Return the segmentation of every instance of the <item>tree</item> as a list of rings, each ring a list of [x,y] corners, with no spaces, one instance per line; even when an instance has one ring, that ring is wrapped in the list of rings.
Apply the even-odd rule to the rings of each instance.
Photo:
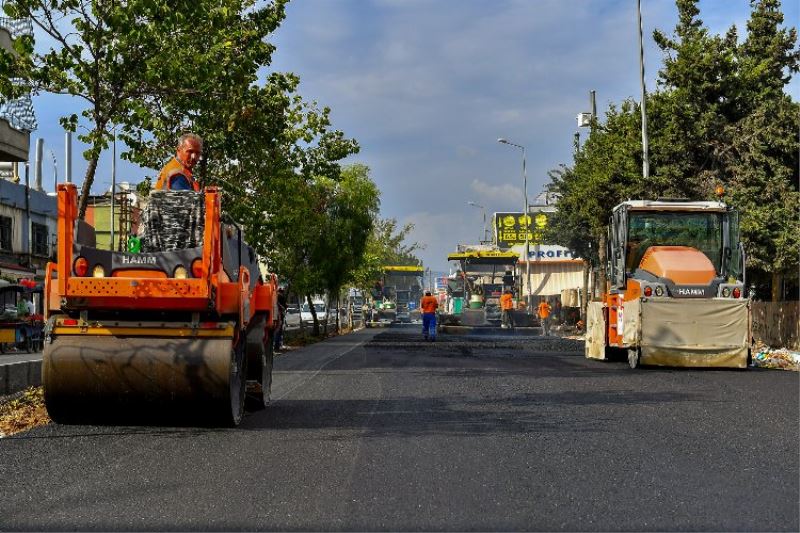
[[[627,198],[637,198],[651,194],[650,187],[643,182],[641,174],[640,130],[640,115],[637,104],[627,99],[619,109],[612,104],[607,112],[605,124],[596,124],[583,147],[576,152],[573,167],[563,166],[551,174],[550,190],[558,194],[557,211],[551,219],[547,239],[576,251],[598,268],[600,273],[598,288],[605,290],[607,223],[613,207]]]
[[[200,95],[220,101],[255,81],[258,69],[268,64],[273,47],[264,40],[278,25],[284,16],[284,0],[256,6],[254,0],[132,0],[125,2],[110,0],[8,0],[3,4],[6,14],[14,18],[30,18],[54,43],[47,51],[36,52],[32,38],[22,37],[16,47],[18,55],[3,52],[0,56],[0,79],[20,78],[33,90],[76,96],[88,104],[81,114],[86,131],[78,138],[91,146],[83,155],[89,161],[81,192],[79,216],[83,217],[100,154],[111,140],[110,128],[114,125],[122,126],[123,138],[149,131],[158,126],[158,117],[151,118],[148,111],[167,100],[190,100]],[[61,117],[62,125],[73,132],[81,121],[76,113]],[[10,96],[9,84],[3,83],[0,88],[4,96]]]
[[[677,0],[678,20],[673,36],[669,37],[659,30],[654,31],[654,40],[664,54],[664,65],[659,71],[658,85],[660,90],[648,101],[648,111],[650,115],[652,167],[655,180],[669,195],[694,199],[705,198],[712,194],[716,184],[728,178],[726,165],[720,160],[719,149],[723,142],[725,124],[738,117],[735,99],[732,95],[736,86],[736,51],[737,33],[733,27],[724,36],[710,35],[700,18],[696,0]]]
[[[343,286],[354,279],[358,268],[363,262],[367,244],[379,206],[379,191],[369,176],[369,168],[361,163],[343,168],[340,181],[329,183],[325,227],[319,241],[314,262],[321,269],[326,291],[329,296],[336,299],[336,306],[338,309],[338,296]],[[327,321],[324,333],[327,334]]]

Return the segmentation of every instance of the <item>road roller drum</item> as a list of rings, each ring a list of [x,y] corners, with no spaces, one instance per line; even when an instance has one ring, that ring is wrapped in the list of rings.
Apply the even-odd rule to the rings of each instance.
[[[131,420],[168,419],[192,421],[206,420],[211,423],[234,426],[241,420],[243,406],[245,361],[241,350],[235,350],[233,340],[229,338],[163,338],[65,335],[54,338],[46,345],[43,356],[43,382],[47,409],[54,421],[62,423],[112,420]]]

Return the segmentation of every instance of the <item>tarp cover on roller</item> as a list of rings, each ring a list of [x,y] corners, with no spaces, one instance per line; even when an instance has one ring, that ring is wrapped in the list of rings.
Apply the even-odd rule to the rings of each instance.
[[[733,299],[657,299],[641,301],[641,357],[644,364],[666,365],[746,367],[748,341],[748,301]]]
[[[604,302],[589,302],[587,308],[587,320],[585,340],[585,355],[587,358],[600,359],[605,359],[605,322],[603,310]]]

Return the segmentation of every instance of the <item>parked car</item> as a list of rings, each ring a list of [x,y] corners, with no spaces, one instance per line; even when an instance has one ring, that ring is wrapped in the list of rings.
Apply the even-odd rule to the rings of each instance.
[[[288,328],[295,328],[300,326],[301,314],[299,308],[295,307],[287,307],[285,317],[285,326]]]
[[[321,301],[315,301],[314,306],[318,321],[323,325],[327,319],[327,307],[325,303]],[[310,310],[308,303],[304,303],[301,309],[300,315],[301,319],[304,324],[313,324],[313,316]]]

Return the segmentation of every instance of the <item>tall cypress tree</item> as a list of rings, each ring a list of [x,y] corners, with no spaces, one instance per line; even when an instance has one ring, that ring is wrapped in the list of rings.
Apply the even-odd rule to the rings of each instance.
[[[727,126],[725,158],[731,174],[728,183],[728,200],[742,210],[742,235],[749,257],[749,265],[765,273],[771,287],[771,298],[774,302],[782,298],[783,279],[787,274],[798,271],[800,252],[800,193],[798,187],[800,160],[800,142],[797,129],[800,106],[785,93],[785,88],[800,64],[796,29],[782,29],[783,17],[780,0],[751,0],[751,16],[747,24],[748,35],[738,50],[738,91],[736,102],[740,118]]]

